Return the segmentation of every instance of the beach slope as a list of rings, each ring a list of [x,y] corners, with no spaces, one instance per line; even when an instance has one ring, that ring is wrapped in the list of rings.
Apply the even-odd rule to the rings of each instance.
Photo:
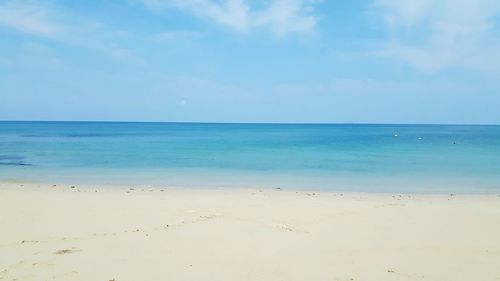
[[[441,281],[500,280],[500,197],[495,195],[413,195],[344,193],[265,189],[185,189],[150,187],[109,187],[0,183],[0,280],[98,280],[107,281],[168,280],[269,281],[274,280],[432,280]]]

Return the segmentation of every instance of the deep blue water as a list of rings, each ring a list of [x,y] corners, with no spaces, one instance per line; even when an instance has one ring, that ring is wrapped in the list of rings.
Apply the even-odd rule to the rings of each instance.
[[[0,180],[27,180],[47,182],[75,182],[118,184],[158,184],[170,186],[213,186],[244,187],[248,186],[363,191],[440,193],[444,192],[487,193],[500,193],[500,126],[399,125],[297,124],[213,124],[191,123],[124,123],[102,122],[0,122]]]

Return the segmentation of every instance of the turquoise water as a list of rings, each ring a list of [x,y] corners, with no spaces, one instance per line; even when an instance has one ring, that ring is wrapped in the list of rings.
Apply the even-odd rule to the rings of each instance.
[[[272,187],[353,191],[447,193],[500,193],[500,126],[392,125],[371,125],[269,124],[142,123],[82,122],[0,122],[0,180],[25,180],[47,182],[126,184],[150,184],[170,186],[229,187]]]

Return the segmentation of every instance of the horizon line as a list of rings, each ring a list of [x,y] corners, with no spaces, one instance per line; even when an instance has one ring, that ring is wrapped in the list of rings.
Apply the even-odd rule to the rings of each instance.
[[[168,124],[220,124],[251,125],[424,125],[447,126],[500,126],[498,123],[382,123],[360,122],[236,122],[204,121],[134,121],[112,120],[0,120],[0,122],[16,122],[23,123],[21,122],[44,123],[145,123]]]

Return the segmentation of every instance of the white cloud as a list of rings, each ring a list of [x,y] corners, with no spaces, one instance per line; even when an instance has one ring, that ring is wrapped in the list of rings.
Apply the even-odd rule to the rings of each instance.
[[[396,28],[403,26],[406,27],[411,27],[417,23],[426,15],[434,0],[424,0],[414,1],[402,0],[398,1],[390,0],[376,0],[376,6],[383,9],[383,15],[384,19],[391,27]]]
[[[318,0],[276,0],[270,1],[265,7],[258,9],[248,3],[252,1],[240,0],[226,0],[222,1],[208,0],[143,0],[144,4],[151,9],[158,10],[170,6],[185,10],[199,17],[210,20],[220,25],[225,26],[240,32],[247,32],[259,28],[269,28],[275,35],[282,36],[289,33],[302,33],[310,31],[314,29],[318,20],[314,13],[314,4],[318,3]]]
[[[383,49],[376,54],[397,58],[419,70],[427,72],[435,72],[450,68],[458,68],[482,70],[490,70],[497,67],[500,60],[500,53],[496,50],[500,47],[499,32],[497,23],[500,12],[500,2],[495,0],[423,0],[419,1],[409,0],[392,1],[388,0],[375,0],[375,8],[377,12],[383,19],[387,27],[388,37]]]
[[[100,22],[82,18],[73,12],[60,9],[49,2],[41,1],[26,1],[7,1],[0,4],[0,24],[18,31],[40,37],[56,41],[71,46],[97,50],[108,54],[111,58],[125,61],[137,64],[144,64],[144,61],[130,49],[121,48],[114,43],[119,38],[130,35],[128,32],[111,28]]]
[[[54,20],[55,16],[51,10],[44,7],[26,3],[18,2],[6,2],[0,6],[0,24],[28,33],[53,39],[58,39],[65,30],[64,26]]]
[[[276,0],[269,8],[258,15],[257,14],[256,23],[258,25],[269,25],[276,34],[281,35],[293,32],[306,32],[314,29],[317,23],[317,18],[312,13],[313,9],[311,5],[314,1],[292,0]]]

